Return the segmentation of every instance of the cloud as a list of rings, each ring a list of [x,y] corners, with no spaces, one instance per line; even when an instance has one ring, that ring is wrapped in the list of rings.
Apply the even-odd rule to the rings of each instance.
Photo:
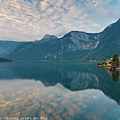
[[[44,35],[45,34],[53,34],[59,37],[63,36],[66,33],[73,30],[77,30],[89,32],[98,32],[102,31],[105,27],[113,22],[117,21],[117,20],[120,16],[120,11],[119,13],[120,5],[120,1],[118,0],[105,0],[107,1],[101,0],[59,0],[61,1],[55,0],[51,0],[53,1],[47,0],[26,0],[22,1],[18,0],[1,0],[0,3],[0,39],[22,40],[30,40],[41,39]],[[111,13],[112,10],[112,15]]]

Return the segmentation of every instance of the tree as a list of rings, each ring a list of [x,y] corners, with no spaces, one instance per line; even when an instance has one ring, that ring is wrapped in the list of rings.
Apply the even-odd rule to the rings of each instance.
[[[116,53],[112,55],[112,66],[119,66],[119,61],[118,54]]]

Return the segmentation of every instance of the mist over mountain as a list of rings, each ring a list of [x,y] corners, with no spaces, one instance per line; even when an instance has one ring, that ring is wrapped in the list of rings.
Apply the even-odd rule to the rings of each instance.
[[[19,44],[16,42],[11,42],[11,44],[6,42],[7,45],[9,45],[8,47],[4,46],[2,47],[0,46],[3,50],[1,50],[2,55],[6,56],[11,59],[14,60],[25,61],[23,60],[32,61],[57,61],[72,61],[91,60],[105,60],[110,58],[112,54],[118,52],[116,53],[120,54],[120,18],[118,21],[106,27],[102,32],[98,33],[89,33],[78,31],[72,31],[68,33],[61,38],[57,38],[56,36],[47,34],[40,40],[39,40],[32,42],[27,42],[20,44]],[[6,49],[7,51],[7,52],[5,51]]]

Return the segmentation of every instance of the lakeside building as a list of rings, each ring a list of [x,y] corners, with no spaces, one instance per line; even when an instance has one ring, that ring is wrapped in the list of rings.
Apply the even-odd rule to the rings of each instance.
[[[106,63],[107,66],[112,66],[112,59],[113,58],[109,59]]]

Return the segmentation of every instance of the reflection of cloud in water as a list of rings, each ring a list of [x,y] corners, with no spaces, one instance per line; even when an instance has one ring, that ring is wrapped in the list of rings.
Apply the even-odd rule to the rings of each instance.
[[[41,82],[37,82],[29,80],[19,80],[15,81],[0,81],[0,117],[10,116],[21,117],[29,116],[33,117],[44,116],[49,117],[49,120],[54,120],[54,119],[58,120],[62,119],[67,120],[78,120],[82,119],[82,120],[86,119],[101,120],[103,116],[107,119],[111,120],[115,119],[120,118],[120,113],[119,115],[120,107],[116,102],[115,102],[106,97],[101,91],[97,90],[89,90],[73,92],[63,87],[62,85],[58,84],[56,86],[52,87],[44,87]]]

